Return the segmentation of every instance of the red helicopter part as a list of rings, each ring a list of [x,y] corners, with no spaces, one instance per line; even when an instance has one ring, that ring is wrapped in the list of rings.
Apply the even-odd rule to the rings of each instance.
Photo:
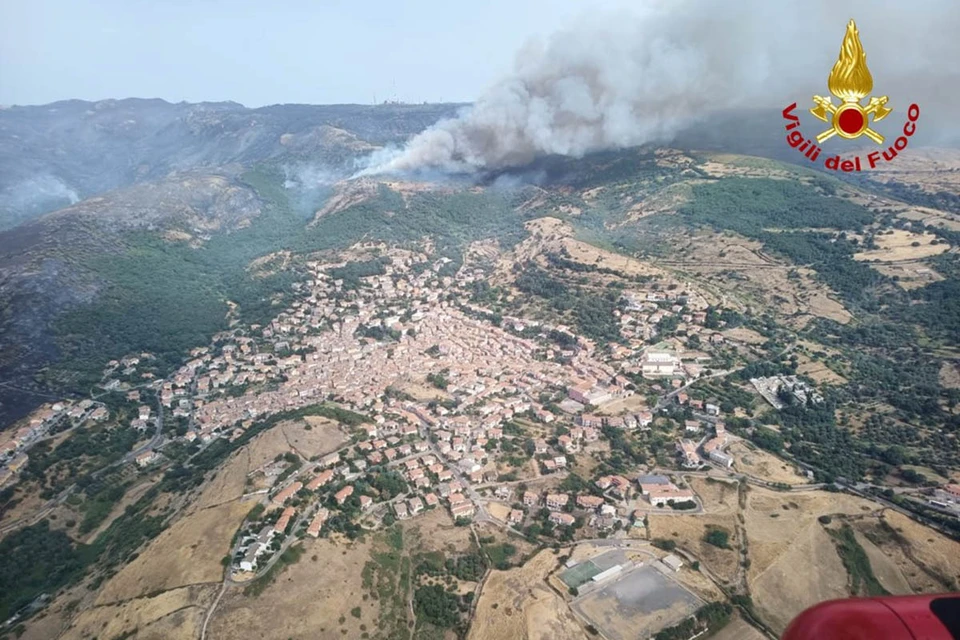
[[[823,602],[800,613],[790,624],[783,635],[781,640],[960,640],[960,594],[904,596],[847,599]]]

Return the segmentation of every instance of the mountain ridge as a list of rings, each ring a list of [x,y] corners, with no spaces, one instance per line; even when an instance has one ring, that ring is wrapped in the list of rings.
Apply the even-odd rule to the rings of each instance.
[[[453,115],[462,104],[350,106],[274,105],[250,110],[235,103],[169,103],[161,99],[133,99],[96,101],[64,101],[41,106],[11,107],[0,110],[0,230],[105,191],[163,177],[170,171],[215,167],[231,163],[251,164],[283,158],[294,161],[320,162],[342,177],[353,170],[355,160],[372,147],[401,142],[439,119]],[[323,126],[341,129],[371,145],[358,151],[316,132]]]

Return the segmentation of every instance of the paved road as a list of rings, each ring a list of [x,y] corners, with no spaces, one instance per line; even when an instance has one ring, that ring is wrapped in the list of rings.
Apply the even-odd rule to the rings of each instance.
[[[75,489],[77,485],[73,484],[68,487],[56,497],[46,502],[39,512],[34,513],[32,516],[21,518],[6,524],[0,530],[0,534],[5,534],[8,532],[27,526],[31,526],[51,513],[56,508],[64,503],[69,496]]]
[[[737,367],[739,368],[712,373],[707,376],[702,376],[692,380],[662,397],[653,408],[652,413],[654,413],[670,404],[674,397],[697,382],[713,378],[724,377],[739,371],[745,367]]]
[[[28,441],[22,445],[16,452],[27,454],[33,447],[42,442],[56,438],[69,433],[87,421],[94,410],[103,404],[95,401],[92,405],[66,429],[56,432],[52,432],[62,421],[70,419],[66,412],[61,413],[52,424],[45,429],[44,435]]]
[[[430,429],[428,424],[418,417],[420,424],[420,435],[428,445],[430,451],[435,454],[439,462],[445,466],[452,474],[454,479],[460,482],[467,494],[474,503],[476,507],[476,512],[473,518],[473,522],[489,522],[500,523],[496,519],[492,518],[480,502],[483,499],[469,481],[464,476],[458,467],[447,462],[446,458],[439,451],[439,447],[434,443],[430,437]]]
[[[651,472],[657,474],[679,473],[684,476],[701,477],[724,478],[738,481],[742,478],[749,484],[783,492],[805,492],[824,489],[828,483],[816,483],[796,485],[791,485],[788,490],[755,476],[739,471],[734,471],[708,460],[707,464],[711,467],[711,471],[683,471],[655,469]]]
[[[895,511],[924,525],[934,529],[948,537],[952,537],[957,534],[915,512],[900,506],[880,496],[860,490],[853,485],[837,483],[841,488],[855,495],[880,504],[885,507]]]
[[[55,509],[63,504],[76,487],[75,483],[69,486],[54,498],[44,503],[40,510],[32,515],[20,518],[5,524],[0,529],[0,535],[26,526],[31,526],[48,515]],[[70,428],[55,434],[46,435],[30,443],[21,450],[26,453],[37,443],[68,433],[76,427]],[[76,425],[82,424],[89,416],[96,407],[102,403],[95,403],[87,412],[76,421]],[[59,418],[57,424],[61,420],[66,418],[65,414]]]
[[[162,393],[158,390],[156,394],[157,411],[156,424],[154,434],[150,441],[125,455],[122,462],[131,462],[139,455],[147,451],[155,449],[158,447],[163,439],[163,425],[164,421],[163,412],[163,406],[160,395]]]

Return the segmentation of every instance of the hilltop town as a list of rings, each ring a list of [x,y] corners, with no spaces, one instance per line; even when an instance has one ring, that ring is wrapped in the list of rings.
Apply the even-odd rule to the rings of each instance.
[[[636,355],[612,364],[600,356],[591,340],[575,337],[568,328],[508,317],[492,322],[492,313],[471,303],[464,290],[486,275],[479,270],[454,277],[438,275],[446,261],[430,262],[425,254],[396,252],[361,264],[309,262],[311,279],[296,286],[299,298],[268,325],[242,328],[216,336],[213,345],[192,350],[190,359],[167,380],[155,380],[140,368],[151,361],[151,354],[136,354],[108,364],[98,395],[116,395],[129,405],[132,419],[116,427],[136,434],[141,446],[123,459],[143,468],[170,462],[163,451],[178,442],[203,449],[219,438],[233,441],[264,417],[328,402],[368,417],[349,431],[354,444],[319,460],[296,460],[297,472],[285,475],[283,460],[263,472],[269,486],[272,526],[261,530],[236,565],[247,572],[262,564],[273,537],[302,525],[310,535],[319,535],[331,513],[369,514],[379,521],[408,518],[442,504],[455,519],[492,518],[485,506],[487,500],[523,504],[501,519],[519,529],[536,523],[567,536],[584,524],[602,531],[635,523],[646,506],[695,505],[693,493],[666,483],[638,484],[620,475],[599,477],[583,495],[514,490],[517,484],[568,472],[568,457],[602,450],[603,429],[650,431],[655,411],[671,405],[702,411],[702,420],[689,420],[674,446],[680,463],[691,470],[709,462],[728,468],[733,460],[721,450],[728,440],[718,406],[689,399],[683,388],[702,374],[707,353],[679,354],[670,343],[663,349],[648,348],[663,317],[676,316],[692,329],[704,327],[706,307],[695,295],[638,291],[627,294],[620,321]],[[33,444],[111,416],[104,403],[90,399],[76,403],[59,402],[41,410],[9,438],[2,451],[4,485],[14,484]],[[404,490],[386,500],[373,486],[385,473],[397,477]],[[651,391],[662,394],[652,407],[635,385],[642,377],[652,381]],[[703,329],[709,343],[724,344],[722,334]],[[419,400],[406,389],[412,385],[431,398]],[[353,276],[367,268],[377,275]],[[329,274],[348,273],[348,281]]]
[[[729,627],[728,637],[755,639],[779,633],[799,609],[827,596],[943,591],[956,587],[952,561],[960,502],[955,438],[935,420],[955,409],[946,390],[933,406],[924,400],[930,374],[886,332],[860,334],[843,305],[805,269],[778,262],[750,240],[719,232],[668,231],[656,241],[669,243],[675,254],[657,259],[609,251],[580,239],[574,207],[596,196],[533,191],[517,210],[543,205],[550,215],[509,223],[524,230],[513,241],[481,239],[453,251],[431,239],[401,242],[366,240],[328,250],[273,254],[251,262],[249,279],[269,279],[283,269],[283,289],[245,303],[264,306],[252,315],[230,300],[224,326],[174,354],[141,350],[97,361],[92,383],[45,404],[0,437],[0,538],[20,564],[51,558],[68,570],[20,587],[3,601],[4,627],[42,639],[56,623],[70,628],[64,638],[133,636],[158,599],[186,598],[192,617],[184,624],[175,612],[152,618],[164,637],[431,637],[449,632],[472,638],[527,637],[684,637]],[[894,347],[905,374],[890,379],[883,351],[857,348],[858,339]],[[657,152],[650,162],[696,164],[684,154]],[[418,186],[396,183],[394,195],[415,198]],[[870,574],[855,563],[860,551],[869,556]],[[803,582],[787,580],[804,563]],[[897,229],[905,239],[927,237]]]

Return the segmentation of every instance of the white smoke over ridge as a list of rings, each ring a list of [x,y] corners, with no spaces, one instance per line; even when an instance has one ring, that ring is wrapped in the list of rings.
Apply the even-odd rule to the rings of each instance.
[[[0,190],[0,229],[10,228],[23,221],[39,214],[77,203],[81,198],[77,192],[60,178],[49,174],[41,174],[26,179]]]
[[[705,0],[647,1],[639,12],[611,14],[590,18],[573,28],[555,34],[545,43],[531,42],[518,53],[513,73],[490,88],[456,118],[441,121],[413,138],[403,149],[384,149],[372,155],[360,175],[434,169],[450,173],[521,166],[544,154],[580,157],[590,152],[669,141],[681,128],[725,108],[782,107],[795,100],[803,110],[812,93],[826,94],[826,78],[835,60],[848,18],[856,18],[875,80],[875,93],[890,94],[904,114],[910,101],[922,102],[926,120],[943,116],[956,105],[958,71],[951,66],[960,58],[960,2],[931,0],[921,5],[879,0],[792,0],[774,3],[767,0],[742,0],[736,3]]]
[[[327,167],[318,164],[308,163],[309,164],[287,165],[283,166],[284,178],[284,189],[306,190],[329,186],[340,180],[340,175]]]

